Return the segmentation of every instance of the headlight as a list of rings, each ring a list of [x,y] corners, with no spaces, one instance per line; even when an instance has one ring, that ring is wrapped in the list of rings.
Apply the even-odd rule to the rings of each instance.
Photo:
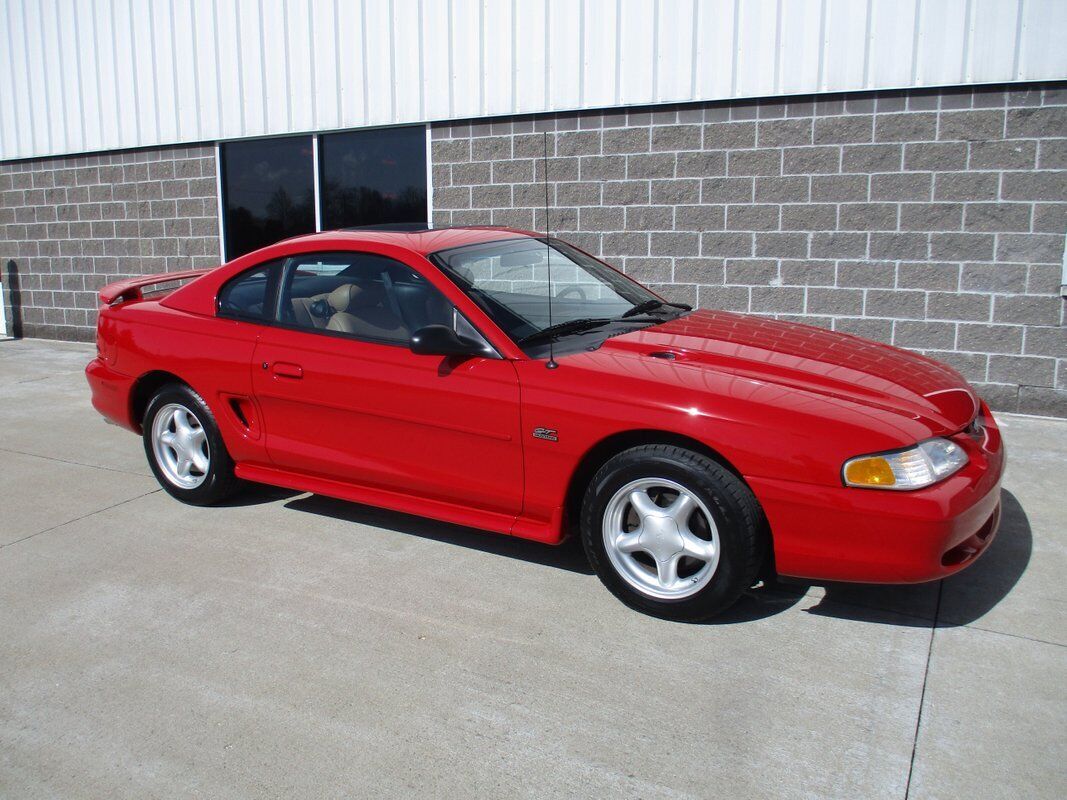
[[[849,486],[903,490],[919,489],[935,483],[953,474],[968,463],[968,456],[958,445],[948,439],[936,438],[922,442],[909,450],[861,456],[849,460],[844,464],[843,475],[845,484]]]

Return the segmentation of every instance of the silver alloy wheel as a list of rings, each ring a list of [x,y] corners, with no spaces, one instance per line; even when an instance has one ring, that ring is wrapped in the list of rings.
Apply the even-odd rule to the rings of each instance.
[[[659,600],[679,600],[692,596],[708,585],[715,573],[720,555],[720,540],[714,519],[704,504],[693,492],[676,482],[661,478],[645,478],[627,483],[616,492],[606,506],[602,529],[606,552],[617,573],[628,584],[640,593]]]
[[[206,478],[210,465],[210,451],[205,430],[196,415],[183,405],[171,403],[164,406],[156,413],[152,424],[151,441],[157,465],[170,483],[182,489],[193,489],[201,485]]]

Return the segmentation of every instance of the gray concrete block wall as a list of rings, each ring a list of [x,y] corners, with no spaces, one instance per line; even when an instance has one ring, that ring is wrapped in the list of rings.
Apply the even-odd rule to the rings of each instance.
[[[14,264],[20,285],[22,330],[24,336],[90,341],[94,335],[98,289],[121,277],[217,265],[219,261],[219,239],[214,150],[209,146],[193,146],[16,162],[0,163],[0,275],[5,282],[4,300],[9,326],[13,317],[9,291],[9,268]]]
[[[1059,288],[1067,218],[1067,84],[1050,85],[884,93],[558,115],[437,125],[433,128],[432,161],[434,224],[492,224],[544,230],[544,132],[548,132],[551,230],[672,298],[705,307],[763,314],[853,333],[913,349],[953,365],[978,387],[994,408],[1067,417],[1067,340]]]

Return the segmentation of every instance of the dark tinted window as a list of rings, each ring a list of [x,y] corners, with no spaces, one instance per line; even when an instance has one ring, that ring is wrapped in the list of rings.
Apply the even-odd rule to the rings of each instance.
[[[221,316],[225,316],[256,321],[274,320],[275,314],[275,302],[277,287],[277,280],[283,261],[279,260],[242,273],[225,284],[219,294],[218,311]]]
[[[222,147],[222,182],[225,217],[226,258],[231,259],[286,238],[315,231],[312,143],[311,137],[302,136],[226,143]]]
[[[378,255],[354,252],[308,254],[290,259],[286,267],[280,305],[282,322],[311,330],[344,334],[368,340],[407,344],[413,331],[430,324],[453,324],[452,307],[445,297],[423,277],[399,262]]]
[[[339,133],[321,136],[319,141],[321,218],[323,230],[388,223],[425,223],[427,219],[427,204],[425,142],[425,128],[411,127]]]

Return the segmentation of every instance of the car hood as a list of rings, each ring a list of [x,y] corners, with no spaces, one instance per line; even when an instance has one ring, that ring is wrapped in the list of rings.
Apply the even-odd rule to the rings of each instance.
[[[811,326],[727,312],[700,310],[663,324],[607,339],[599,350],[606,355],[632,354],[641,357],[667,358],[680,368],[693,367],[712,370],[830,396],[924,420],[940,433],[955,432],[969,425],[979,409],[979,398],[959,373],[947,366],[914,353],[847,334],[828,331]]]

